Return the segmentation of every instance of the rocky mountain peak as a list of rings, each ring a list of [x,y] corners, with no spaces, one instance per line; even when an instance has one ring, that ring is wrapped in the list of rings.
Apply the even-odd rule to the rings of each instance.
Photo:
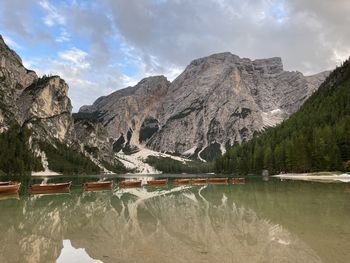
[[[62,141],[67,140],[72,137],[73,120],[71,114],[72,106],[68,94],[68,86],[65,81],[58,76],[44,76],[39,78],[35,72],[27,69],[23,66],[21,58],[12,50],[8,47],[0,35],[0,99],[1,103],[0,112],[0,132],[7,129],[10,124],[16,121],[21,125],[27,125],[33,128],[34,133],[39,139],[50,138],[56,138]]]
[[[261,73],[268,74],[277,74],[283,72],[283,66],[282,59],[279,57],[271,57],[273,58],[263,59],[257,59],[252,61],[252,62],[254,69],[260,71]]]
[[[222,67],[222,68],[235,66],[240,67],[246,67],[248,71],[253,71],[260,72],[263,74],[275,74],[279,73],[283,71],[283,65],[281,57],[275,57],[264,59],[258,59],[252,60],[248,58],[242,58],[229,52],[222,52],[224,53],[219,53],[193,60],[185,70],[186,71],[193,70],[193,68],[200,69],[205,69],[209,67],[218,66]]]
[[[125,145],[142,145],[157,151],[168,152],[186,155],[193,155],[201,159],[210,159],[214,156],[224,152],[226,147],[250,139],[256,133],[267,127],[275,125],[297,110],[325,78],[327,74],[319,74],[308,78],[298,72],[284,71],[281,57],[253,60],[225,52],[193,60],[186,68],[171,84],[163,77],[147,78],[139,82],[136,86],[117,91],[108,96],[99,98],[93,105],[82,108],[81,112],[91,112],[99,116],[99,119],[109,132],[109,136],[115,139],[118,151]]]
[[[9,48],[5,42],[2,36],[0,34],[0,67],[3,68],[8,67],[13,65],[10,64],[14,64],[17,66],[23,66],[21,58],[16,54],[16,52]]]
[[[80,108],[79,113],[82,114],[93,114],[107,129],[108,135],[116,140],[118,145],[115,146],[115,149],[121,149],[121,145],[131,145],[138,146],[144,135],[141,127],[147,126],[150,121],[152,126],[153,125],[157,126],[157,116],[165,95],[167,94],[170,83],[164,76],[151,76],[143,79],[134,86],[119,90],[116,91],[107,96],[98,98],[91,106],[84,106]]]

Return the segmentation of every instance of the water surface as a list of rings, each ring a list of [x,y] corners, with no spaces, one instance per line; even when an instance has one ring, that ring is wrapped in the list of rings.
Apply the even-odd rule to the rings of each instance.
[[[74,181],[70,194],[35,196],[26,195],[23,189],[18,199],[0,199],[0,262],[168,262],[350,262],[350,184],[270,180],[266,182],[259,178],[247,178],[245,185],[219,185],[175,186],[171,184],[161,188],[144,187],[136,189],[119,189],[117,185],[118,179],[114,179],[116,183],[113,191],[88,192],[81,190],[80,183],[90,179],[79,177],[60,177],[53,181]]]

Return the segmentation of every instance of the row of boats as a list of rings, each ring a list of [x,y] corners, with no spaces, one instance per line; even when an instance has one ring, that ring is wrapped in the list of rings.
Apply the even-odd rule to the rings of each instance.
[[[245,183],[245,178],[231,178],[233,179],[218,177],[220,178],[188,178],[174,179],[174,185],[204,184],[212,183],[215,184],[226,184],[230,182],[230,181],[235,184],[240,184]],[[33,184],[28,188],[28,192],[32,194],[41,194],[53,192],[61,192],[69,191],[71,187],[72,183],[68,182],[66,183],[51,183]],[[82,185],[83,189],[88,190],[96,190],[113,189],[113,181],[98,181],[96,182],[87,182]],[[21,185],[20,182],[7,181],[9,182],[0,182],[0,194],[14,194],[18,193]],[[123,188],[138,187],[142,186],[142,180],[124,180],[119,183],[119,187]],[[152,186],[166,186],[168,183],[168,179],[155,179],[147,181],[147,185]]]

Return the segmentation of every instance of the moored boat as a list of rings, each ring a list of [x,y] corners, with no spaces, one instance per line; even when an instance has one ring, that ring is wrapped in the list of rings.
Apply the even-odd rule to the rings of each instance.
[[[113,186],[113,181],[98,181],[96,182],[87,182],[83,184],[83,188],[86,190],[94,190],[111,189]]]
[[[168,179],[155,179],[147,181],[147,185],[154,186],[162,186],[167,185],[168,181]]]
[[[6,181],[8,182],[0,182],[0,186],[8,185],[12,183],[11,181]]]
[[[237,184],[244,184],[245,182],[245,178],[241,177],[239,178],[232,178],[232,183]]]
[[[14,182],[10,181],[8,182],[1,182],[0,185],[0,194],[11,194],[18,193],[19,189],[20,189],[21,183],[17,182]]]
[[[210,183],[228,183],[228,179],[227,177],[225,178],[208,178],[207,182]]]
[[[206,184],[208,179],[206,178],[193,178],[192,180],[191,178],[191,183],[194,184]]]
[[[174,182],[175,185],[181,185],[190,184],[190,181],[192,180],[185,178],[187,179],[175,179]]]
[[[71,186],[71,182],[67,182],[69,183],[54,183],[38,184],[34,184],[30,186],[30,190],[33,192],[39,192],[44,191],[42,192],[49,191],[69,191]]]
[[[141,180],[123,180],[125,181],[121,181],[119,184],[120,187],[123,188],[139,187],[141,187]]]

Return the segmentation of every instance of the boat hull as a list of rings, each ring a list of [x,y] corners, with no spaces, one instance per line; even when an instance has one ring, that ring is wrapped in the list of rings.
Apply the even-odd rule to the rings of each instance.
[[[4,186],[12,184],[12,182],[10,181],[6,182],[0,182],[0,186]]]
[[[67,183],[63,183],[45,184],[33,184],[30,188],[32,192],[39,192],[56,191],[69,191],[71,186],[71,182]]]
[[[167,185],[168,181],[167,179],[154,179],[156,180],[151,180],[147,182],[147,185],[154,186],[163,186]]]
[[[21,183],[15,182],[2,182],[2,184],[0,184],[0,194],[14,194],[18,193],[21,185]]]
[[[191,180],[191,184],[207,184],[208,179],[206,178],[195,178]]]
[[[174,182],[175,185],[185,185],[190,184],[191,180],[189,179],[175,179]]]
[[[123,188],[134,188],[141,187],[141,181],[121,181],[119,184],[120,187]]]
[[[208,178],[207,182],[210,183],[223,184],[228,183],[228,178]]]
[[[97,190],[112,189],[113,185],[113,182],[111,181],[105,181],[101,182],[87,182],[83,184],[83,188],[86,190]]]

